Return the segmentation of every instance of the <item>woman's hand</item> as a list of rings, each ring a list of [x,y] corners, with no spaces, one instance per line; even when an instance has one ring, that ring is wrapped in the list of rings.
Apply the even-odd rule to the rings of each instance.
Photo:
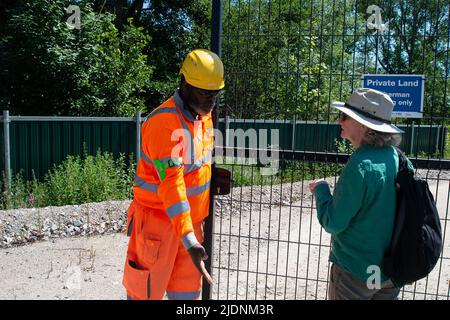
[[[309,184],[309,188],[312,193],[313,193],[315,189],[318,184],[327,184],[327,181],[323,179],[315,179],[317,180],[310,181]]]

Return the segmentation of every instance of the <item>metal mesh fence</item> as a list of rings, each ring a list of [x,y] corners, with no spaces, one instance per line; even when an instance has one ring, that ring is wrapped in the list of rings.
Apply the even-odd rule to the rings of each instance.
[[[437,265],[428,277],[403,288],[400,295],[401,299],[449,299],[450,287],[449,197],[450,188],[448,133],[449,123],[449,3],[444,1],[376,1],[322,0],[318,1],[286,0],[265,1],[261,0],[223,0],[222,56],[226,73],[226,87],[220,101],[220,117],[229,121],[245,120],[247,129],[240,134],[248,139],[239,141],[238,135],[228,132],[223,140],[224,148],[218,148],[217,165],[231,169],[235,185],[230,195],[217,197],[212,240],[212,272],[215,282],[211,289],[211,299],[326,299],[329,274],[330,235],[322,229],[316,217],[315,202],[308,188],[308,181],[324,177],[333,188],[351,151],[336,131],[338,114],[329,106],[332,101],[346,101],[353,89],[361,87],[363,74],[419,74],[425,77],[424,104],[422,118],[394,118],[393,122],[409,133],[404,138],[409,147],[403,148],[414,164],[418,174],[427,179],[439,209],[444,237],[444,249]],[[328,129],[305,133],[297,132],[277,136],[275,126],[289,126],[296,121],[313,124],[323,123]],[[443,148],[435,149],[436,143],[427,144],[428,149],[416,149],[420,141],[439,139]],[[318,145],[320,139],[335,142],[323,144],[322,151],[304,147]],[[297,146],[296,150],[284,147],[294,139]],[[434,125],[441,127],[441,135],[431,133]],[[262,124],[269,129],[261,134]],[[254,137],[256,144],[247,143]]]

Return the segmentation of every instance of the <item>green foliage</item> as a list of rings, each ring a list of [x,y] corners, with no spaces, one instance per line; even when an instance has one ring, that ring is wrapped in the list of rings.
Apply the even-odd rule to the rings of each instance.
[[[179,82],[179,70],[186,53],[197,48],[210,48],[211,0],[160,0],[151,2],[135,0],[106,1],[88,0],[73,1],[63,0],[37,0],[33,1],[10,1],[0,8],[0,106],[10,110],[12,115],[72,115],[95,116],[129,116],[134,114],[135,110],[150,111],[172,95]],[[69,4],[79,5],[81,13],[81,29],[70,30],[65,24],[70,15],[64,11]]]
[[[221,97],[221,112],[238,118],[317,120],[330,121],[330,101],[347,99],[352,89],[361,85],[361,74],[375,72],[375,54],[378,41],[378,73],[425,74],[425,116],[433,117],[423,122],[439,122],[446,116],[448,84],[446,74],[448,67],[448,16],[449,6],[439,2],[420,0],[408,4],[403,1],[381,0],[375,3],[382,9],[383,22],[389,22],[387,34],[378,37],[367,26],[367,2],[354,0],[288,1],[236,1],[228,0],[223,2],[223,26],[222,53],[226,74],[226,87]],[[82,0],[76,2],[81,8],[81,30],[70,30],[65,23],[69,15],[63,10],[71,2],[66,0],[36,0],[32,1],[9,1],[4,12],[0,6],[0,104],[11,110],[12,114],[93,115],[130,115],[137,109],[144,111],[154,108],[171,95],[179,82],[178,70],[187,52],[195,48],[210,47],[211,0],[108,1]],[[406,123],[412,120],[399,120]]]
[[[19,173],[11,179],[11,190],[9,193],[6,187],[8,182],[4,173],[3,172],[3,176],[2,183],[3,183],[2,192],[0,198],[0,208],[5,209],[17,208],[26,207],[27,205],[28,192],[26,182],[23,181],[21,173]]]
[[[389,29],[387,34],[379,38],[379,57],[380,73],[393,74],[424,74],[426,78],[424,97],[424,113],[428,123],[432,122],[439,125],[448,108],[448,104],[445,100],[449,89],[448,84],[448,57],[449,12],[450,8],[448,2],[421,0],[408,3],[402,1],[382,0],[376,3],[382,10],[385,22],[389,21]],[[376,44],[376,36],[372,36],[367,39],[362,39],[357,43],[356,50],[368,52],[370,61],[374,61],[374,55]],[[364,13],[367,7],[361,1],[358,5],[358,13]],[[373,65],[368,65],[368,72],[374,72]]]
[[[65,22],[70,16],[64,11],[70,2],[62,0],[49,1],[43,0],[36,0],[19,4],[12,10],[0,29],[0,95],[13,114],[30,115],[77,115],[94,116],[132,115],[138,109],[145,110],[143,92],[148,89],[153,67],[147,64],[147,56],[142,53],[151,39],[145,34],[143,28],[135,27],[130,21],[120,33],[114,25],[114,15],[108,13],[102,14],[95,13],[89,4],[81,5],[81,29],[70,29]]]
[[[185,57],[191,50],[199,48],[210,48],[211,5],[212,1],[208,0],[159,0],[155,1],[151,1],[151,5],[142,15],[139,22],[148,32],[151,38],[150,43],[146,50],[148,57],[148,63],[155,66],[154,72],[146,94],[147,99],[146,101],[150,108],[154,108],[170,97],[178,86],[180,81],[179,72],[181,65]]]
[[[263,119],[286,118],[293,118],[294,114],[310,115],[318,96],[319,86],[319,79],[313,76],[302,76],[302,74],[314,75],[325,71],[325,65],[321,62],[317,48],[319,44],[319,37],[315,34],[297,33],[300,28],[309,28],[309,7],[299,1],[284,2],[280,1],[275,3],[252,0],[246,5],[229,1],[225,6],[225,13],[223,53],[226,69],[226,85],[223,100],[225,111],[237,118],[259,118]],[[301,115],[298,120],[305,118]]]
[[[225,93],[222,97],[222,112],[238,118],[289,119],[330,121],[330,101],[345,101],[355,87],[360,87],[362,74],[375,73],[375,56],[377,39],[379,44],[378,57],[378,73],[425,74],[425,123],[439,123],[446,114],[448,91],[448,18],[449,6],[441,2],[423,0],[410,2],[388,0],[375,2],[382,10],[383,23],[389,22],[386,34],[377,38],[373,30],[367,29],[367,8],[371,3],[353,0],[289,1],[263,1],[251,0],[244,2],[228,0],[224,2],[224,25],[223,54],[227,73]],[[399,120],[407,123],[412,120]]]
[[[134,179],[135,167],[132,154],[127,162],[122,154],[116,159],[109,153],[98,152],[95,156],[85,154],[81,156],[68,156],[61,165],[55,166],[45,177],[44,182],[40,182],[35,178],[25,183],[19,173],[12,181],[12,192],[3,191],[0,206],[6,209],[24,207],[37,207],[69,205],[110,200],[120,200],[132,198],[132,187]]]
[[[352,154],[355,150],[355,149],[351,143],[348,140],[344,139],[337,138],[336,140],[335,138],[335,143],[337,151],[340,153]]]

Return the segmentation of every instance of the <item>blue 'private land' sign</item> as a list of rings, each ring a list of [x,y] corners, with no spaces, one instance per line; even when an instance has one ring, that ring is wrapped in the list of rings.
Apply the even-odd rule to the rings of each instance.
[[[390,96],[394,103],[394,108],[391,116],[407,118],[422,118],[423,112],[424,89],[425,75],[412,75],[390,74],[386,75],[370,74],[363,74],[363,86],[366,88],[372,88],[386,93]]]

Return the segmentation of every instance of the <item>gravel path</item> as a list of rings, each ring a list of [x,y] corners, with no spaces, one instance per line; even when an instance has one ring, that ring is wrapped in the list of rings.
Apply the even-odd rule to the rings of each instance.
[[[84,236],[88,236],[121,232],[125,230],[126,226],[126,210],[130,202],[131,201],[110,201],[70,206],[52,207],[41,208],[19,209],[4,211],[0,211],[0,248],[7,248],[13,246],[31,243],[40,240],[48,240],[63,237],[70,237],[79,235]]]

